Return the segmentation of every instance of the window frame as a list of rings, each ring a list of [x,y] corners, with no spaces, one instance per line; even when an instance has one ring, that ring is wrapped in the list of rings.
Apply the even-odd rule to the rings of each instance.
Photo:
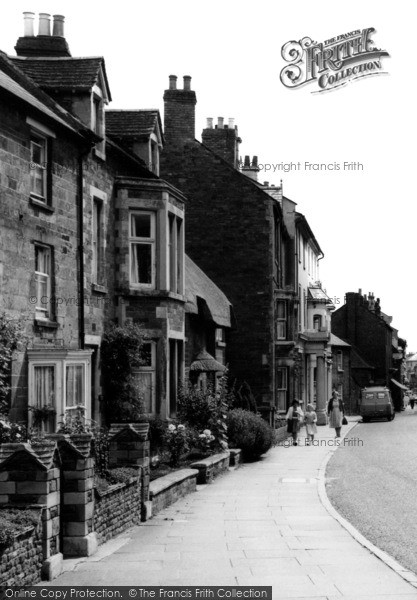
[[[146,407],[144,405],[144,414],[149,415],[156,415],[156,358],[157,342],[152,340],[147,340],[143,342],[142,346],[149,344],[151,347],[151,365],[141,365],[134,369],[133,373],[136,379],[137,375],[146,374],[151,376],[151,411],[146,411]],[[140,385],[138,380],[138,385]]]
[[[277,412],[282,413],[286,413],[287,409],[288,399],[288,366],[276,366],[276,408]],[[278,387],[279,373],[286,375],[282,379],[284,384],[282,387]],[[284,393],[284,405],[280,407],[280,393]]]
[[[28,349],[28,407],[35,407],[35,369],[38,367],[54,367],[55,391],[54,405],[55,413],[54,429],[56,429],[68,411],[82,408],[82,404],[76,407],[66,408],[66,370],[68,366],[79,365],[84,365],[83,388],[84,403],[83,408],[84,411],[83,418],[88,420],[91,419],[92,402],[91,399],[91,360],[92,350],[61,350],[56,348],[52,350]],[[29,427],[33,426],[34,418],[31,410],[29,413]]]
[[[51,320],[52,316],[52,289],[53,267],[53,247],[37,242],[34,243],[35,257],[34,277],[36,289],[35,295],[36,299],[35,314],[35,319],[46,320]],[[40,251],[47,254],[47,259],[49,270],[49,272],[37,271],[37,256]],[[41,293],[42,280],[41,282],[40,277],[46,277],[46,294]],[[47,300],[46,303],[42,303],[41,301],[44,296]]]
[[[279,298],[276,302],[276,324],[275,322],[276,328],[276,339],[279,341],[288,340],[288,308],[287,301]],[[278,315],[279,313],[278,306],[281,305],[284,307],[284,317],[279,317]],[[284,330],[284,335],[280,335],[279,329],[283,324]]]
[[[93,195],[92,216],[92,283],[98,285],[103,285],[103,276],[104,266],[103,262],[104,254],[103,225],[104,224],[103,215],[104,204],[103,199]]]
[[[336,356],[337,366],[337,370],[338,372],[342,372],[344,371],[343,364],[343,351],[339,350],[338,349]]]
[[[157,224],[156,213],[149,210],[129,209],[129,220],[128,224],[129,228],[128,234],[129,246],[129,286],[133,289],[146,289],[153,290],[156,286],[156,251],[157,229]],[[142,245],[151,245],[151,283],[132,282],[132,278],[133,246]],[[132,220],[135,215],[150,215],[150,237],[132,236]]]

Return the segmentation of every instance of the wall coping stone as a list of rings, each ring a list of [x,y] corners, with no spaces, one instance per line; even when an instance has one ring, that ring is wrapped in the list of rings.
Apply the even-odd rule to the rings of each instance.
[[[209,467],[214,465],[229,457],[230,455],[230,451],[226,451],[228,452],[219,453],[200,460],[195,462],[190,465],[191,468],[197,469]]]
[[[149,495],[151,499],[163,492],[169,489],[182,482],[192,478],[197,478],[199,471],[195,469],[191,468],[184,468],[173,472],[166,475],[158,478],[149,483]]]

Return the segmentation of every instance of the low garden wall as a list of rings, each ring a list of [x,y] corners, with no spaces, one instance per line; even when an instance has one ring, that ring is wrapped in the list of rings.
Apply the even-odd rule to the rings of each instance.
[[[163,509],[172,504],[182,497],[192,492],[196,491],[196,487],[198,470],[192,469],[181,469],[156,479],[150,483],[149,496],[152,503],[152,515],[154,516]]]
[[[5,546],[0,546],[0,586],[28,586],[37,583],[41,580],[41,571],[43,562],[42,539],[42,522],[39,514],[39,524],[27,528],[23,531],[15,534],[12,541]]]
[[[199,473],[197,480],[197,484],[203,484],[211,482],[216,476],[223,472],[228,470],[230,462],[230,452],[225,452],[223,453],[219,453],[193,463],[189,466],[193,469],[197,469]]]
[[[132,478],[129,482],[116,484],[111,486],[106,490],[95,489],[94,528],[97,538],[98,544],[102,544],[132,526],[140,524],[141,518],[141,498],[142,494],[141,477]]]

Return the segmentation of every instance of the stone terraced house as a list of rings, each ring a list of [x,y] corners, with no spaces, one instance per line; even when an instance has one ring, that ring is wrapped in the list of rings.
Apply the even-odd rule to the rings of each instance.
[[[164,140],[158,111],[104,111],[112,99],[103,58],[72,58],[63,30],[63,17],[55,14],[52,35],[49,15],[40,13],[38,36],[34,32],[34,13],[25,13],[25,32],[16,45],[17,57],[0,53],[0,265],[1,309],[24,323],[28,342],[26,351],[19,352],[13,362],[12,377],[11,417],[15,420],[33,422],[31,408],[53,407],[44,429],[54,431],[63,417],[81,410],[86,417],[101,421],[101,397],[100,346],[104,329],[109,322],[123,323],[130,321],[141,323],[146,335],[143,355],[147,358],[137,374],[148,416],[175,417],[178,387],[200,351],[214,353],[210,371],[219,374],[224,370],[224,330],[231,326],[230,302],[208,277],[184,253],[184,224],[186,199],[180,190],[159,177],[159,156]],[[187,352],[185,335],[200,337],[200,343]],[[197,317],[199,326],[194,336],[193,322]],[[199,370],[196,377],[204,379],[205,371]],[[121,120],[124,136],[117,135]]]

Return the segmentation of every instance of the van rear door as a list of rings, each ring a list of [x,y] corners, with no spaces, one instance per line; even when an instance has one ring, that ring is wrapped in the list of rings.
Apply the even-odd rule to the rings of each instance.
[[[374,414],[375,412],[375,393],[373,392],[364,391],[362,397],[361,414],[365,416],[370,415],[370,416]]]
[[[382,391],[376,393],[375,411],[376,415],[381,416],[386,416],[387,412],[388,399],[387,392]]]

